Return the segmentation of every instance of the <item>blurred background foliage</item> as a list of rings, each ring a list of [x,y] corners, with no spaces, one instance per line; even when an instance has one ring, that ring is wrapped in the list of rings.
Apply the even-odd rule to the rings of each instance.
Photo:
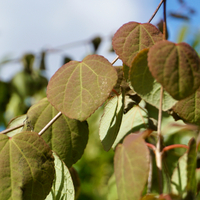
[[[99,122],[103,112],[103,105],[88,119],[90,133],[89,142],[81,159],[70,169],[73,175],[74,183],[76,187],[77,199],[82,200],[98,200],[107,199],[112,200],[117,199],[115,181],[113,174],[113,161],[114,151],[105,152],[99,138]],[[22,66],[22,70],[16,74],[7,82],[0,80],[0,130],[5,129],[12,118],[25,114],[30,107],[41,99],[46,96],[46,87],[48,83],[48,79],[45,75],[45,71],[48,67],[45,61],[48,51],[43,51],[36,55],[29,53],[22,56],[23,57],[17,60],[20,61]],[[177,42],[181,42],[184,41],[190,44],[200,55],[200,31],[198,28],[190,27],[189,21],[191,15],[193,15],[196,11],[185,4],[185,2],[181,0],[177,0],[181,5],[187,8],[185,13],[171,11],[167,14],[175,20],[180,20],[188,22],[181,29],[177,31]],[[166,126],[164,130],[164,141],[165,145],[174,144],[187,144],[189,140],[192,136],[197,138],[198,134],[194,131],[181,129],[182,120],[179,128],[173,126],[174,119],[166,111],[163,115],[163,126]],[[165,170],[170,177],[179,158],[186,151],[183,149],[174,149],[167,152],[165,156],[166,167]],[[103,38],[98,36],[86,41],[91,45],[92,53],[98,53],[98,49]],[[153,172],[155,175],[152,181],[152,192],[157,191],[158,186],[156,174],[157,174],[155,165],[153,164]],[[0,62],[0,68],[5,67],[7,63],[16,61],[9,58],[2,58]],[[149,105],[148,110],[155,119],[157,118],[158,110]],[[72,59],[67,56],[63,58],[63,64],[68,62]],[[155,143],[155,137],[153,136],[148,139],[148,142]],[[156,25],[162,30],[162,20]],[[155,160],[154,156],[152,153],[152,164]],[[110,44],[110,53],[113,53],[112,48]],[[167,184],[165,190],[169,189]],[[147,186],[144,190],[148,190]],[[166,125],[171,124],[171,126]]]

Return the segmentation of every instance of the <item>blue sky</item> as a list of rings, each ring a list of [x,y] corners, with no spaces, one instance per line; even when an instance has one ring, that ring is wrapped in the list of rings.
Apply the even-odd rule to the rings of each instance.
[[[108,54],[110,36],[115,33],[118,28],[129,21],[147,22],[157,6],[160,0],[75,0],[61,0],[57,1],[53,0],[31,0],[27,1],[21,0],[11,0],[9,1],[0,1],[0,61],[4,56],[8,55],[12,58],[19,58],[25,53],[38,53],[43,49],[50,49],[73,42],[80,41],[92,38],[98,35],[104,38],[102,45],[98,53],[104,56],[111,62],[116,56],[113,54]],[[80,60],[89,53],[91,49],[89,45],[80,45],[75,47],[65,49],[56,53],[52,53],[48,54],[47,59],[48,68],[46,76],[51,77],[56,70],[62,65],[62,59],[65,54],[76,60]],[[5,65],[0,68],[0,79],[7,80],[11,78],[16,72],[21,69],[21,64],[17,62]],[[191,1],[187,0],[191,6],[197,9],[198,13],[192,18],[191,29],[200,29],[200,8],[200,0],[195,0]],[[170,40],[176,41],[176,31],[184,24],[179,20],[173,20],[169,17],[168,24],[170,35]],[[176,11],[183,9],[177,4],[177,0],[167,0],[167,9]],[[157,16],[151,23],[157,23],[161,17],[162,12],[160,11]]]

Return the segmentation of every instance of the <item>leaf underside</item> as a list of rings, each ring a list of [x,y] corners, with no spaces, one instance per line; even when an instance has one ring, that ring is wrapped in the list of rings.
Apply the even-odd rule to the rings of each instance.
[[[107,152],[111,148],[116,138],[119,131],[122,119],[124,107],[124,96],[123,98],[121,94],[120,96],[116,96],[109,100],[104,109],[104,113],[101,119],[99,131],[100,138],[104,148]]]
[[[74,200],[75,194],[74,188],[71,176],[69,171],[65,164],[60,159],[53,151],[53,155],[55,159],[55,178],[52,186],[51,191],[45,200],[65,200],[63,199],[70,200]]]

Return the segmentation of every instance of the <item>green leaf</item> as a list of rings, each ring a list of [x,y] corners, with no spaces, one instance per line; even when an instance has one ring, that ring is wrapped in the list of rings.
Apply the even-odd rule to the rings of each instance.
[[[94,38],[91,40],[92,45],[94,49],[94,53],[98,51],[96,50],[98,50],[102,40],[100,36],[99,38],[98,36]]]
[[[148,64],[151,72],[153,76],[164,88],[174,99],[179,100],[183,99],[194,93],[198,89],[200,85],[200,61],[198,55],[192,47],[185,43],[181,43],[177,44],[167,41],[160,41],[150,48],[148,55]]]
[[[33,78],[31,74],[25,71],[20,71],[22,72],[19,72],[12,78],[11,83],[14,89],[17,93],[18,95],[19,93],[20,97],[24,98],[28,96],[31,96],[33,94],[33,90],[31,88],[33,87],[34,83],[34,82]]]
[[[172,191],[174,194],[178,194],[186,200],[187,199],[193,199],[196,193],[196,160],[197,156],[196,149],[196,143],[194,139],[192,138],[189,143],[189,149],[187,153],[186,153],[179,159],[177,167],[174,170],[171,181],[172,183]]]
[[[116,138],[119,131],[122,120],[123,113],[124,109],[124,95],[119,95],[121,96],[116,96],[109,100],[104,109],[104,113],[101,119],[99,131],[100,139],[102,143],[105,150],[108,151],[112,146]]]
[[[138,106],[136,105],[125,114],[124,114],[122,119],[121,126],[116,139],[112,147],[115,148],[120,141],[128,134],[132,132],[134,132],[138,131],[142,128],[147,128],[148,121],[147,117],[147,113]]]
[[[75,195],[74,188],[72,180],[70,173],[68,169],[62,160],[53,152],[53,155],[55,159],[54,164],[55,162],[55,176],[51,190],[51,191],[45,200],[65,200],[63,199],[70,200],[74,200]]]
[[[45,143],[43,139],[34,132],[22,132],[10,138],[4,134],[0,135],[0,186],[0,199],[3,200],[13,199],[14,200],[43,200],[48,194],[50,192],[54,177],[54,159],[52,155],[52,152],[48,145]]]
[[[129,73],[130,67],[125,64],[123,64],[123,67],[124,77],[127,82],[129,82]]]
[[[197,163],[196,161],[197,157],[196,148],[196,142],[194,138],[192,138],[189,143],[189,147],[187,161],[187,187],[186,185],[187,194],[186,198],[189,199],[194,199],[194,198],[196,194],[196,167]]]
[[[64,114],[70,118],[78,119],[78,120],[82,121],[88,118],[97,108],[103,104],[103,103],[108,97],[117,80],[117,75],[116,71],[109,61],[102,56],[94,55],[90,55],[85,57],[82,62],[72,61],[64,65],[54,74],[49,83],[47,89],[47,95],[48,99],[53,106]]]
[[[130,22],[125,24],[121,27],[118,30],[115,34],[112,41],[113,47],[116,53],[123,62],[130,67],[133,59],[139,51],[140,51],[145,48],[151,47],[155,43],[158,41],[162,40],[162,33],[153,25],[149,23],[145,23],[143,24],[135,22]]]
[[[132,63],[132,65],[130,69],[130,74],[129,78],[131,83],[131,85],[136,93],[143,99],[150,104],[158,108],[159,108],[160,94],[161,85],[155,81],[149,70],[147,60],[148,49],[144,49],[137,54]],[[173,107],[176,102],[166,91],[164,91],[163,100],[163,107],[162,105],[163,111],[164,111],[168,110]]]
[[[149,151],[145,143],[145,142],[140,134],[130,134],[124,139],[123,144],[121,144],[117,146],[115,155],[114,160],[114,166],[115,174],[116,178],[117,188],[119,199],[128,200],[139,200],[140,198],[148,177],[149,165]]]
[[[190,123],[191,123],[195,124],[200,125],[200,87],[195,93],[186,98],[182,100],[177,102],[176,104],[173,108],[174,112],[176,112],[181,118]]]
[[[118,199],[117,190],[116,182],[115,175],[114,173],[110,178],[108,182],[108,189],[107,200],[114,200]]]
[[[10,84],[6,82],[0,81],[0,88],[1,94],[2,94],[4,95],[0,95],[0,112],[5,112],[6,108],[6,104],[7,104],[11,95],[11,93],[10,95],[11,91]]]
[[[152,194],[148,194],[144,196],[141,200],[166,200],[163,198],[159,198],[159,196],[157,195]]]
[[[26,116],[27,118],[26,114],[24,115],[22,115],[11,120],[8,125],[7,129],[15,127],[19,125],[24,124],[25,126]],[[15,130],[11,131],[6,134],[8,137],[12,137],[17,134],[24,130],[22,126],[21,128],[19,128]]]
[[[171,180],[172,184],[171,183],[172,192],[173,194],[177,194],[177,195],[179,194],[181,196],[184,194],[187,183],[187,154],[185,153],[184,155],[180,157],[178,161],[177,166],[174,170],[172,176]]]
[[[85,148],[88,141],[88,134],[89,134],[87,122],[81,122],[77,120],[67,118],[67,117],[63,115],[54,122],[52,126],[45,131],[42,135],[42,137],[50,147],[65,163],[69,167],[80,159],[83,153]],[[29,109],[27,113],[28,119],[33,127],[35,132],[39,132],[58,112],[48,101],[46,97],[36,104]]]

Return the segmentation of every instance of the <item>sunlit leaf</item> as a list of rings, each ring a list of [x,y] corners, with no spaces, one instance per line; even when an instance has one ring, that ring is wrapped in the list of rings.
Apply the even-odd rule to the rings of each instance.
[[[151,72],[153,76],[158,82],[162,84],[165,90],[175,99],[179,100],[183,99],[187,97],[193,93],[199,88],[200,84],[200,59],[195,51],[192,47],[185,43],[181,43],[177,44],[167,41],[160,41],[150,48],[148,55],[148,64]]]
[[[151,46],[158,41],[162,40],[162,33],[153,25],[149,23],[145,23],[143,24],[135,22],[130,22],[125,24],[121,27],[118,30],[115,34],[112,41],[113,47],[116,53],[123,62],[130,67],[133,59],[139,51],[145,48],[151,47]]]
[[[107,152],[111,148],[116,138],[119,131],[122,119],[124,108],[124,96],[123,98],[121,94],[120,96],[116,96],[109,100],[104,109],[104,113],[101,119],[99,131],[100,138],[104,148]]]
[[[119,199],[128,200],[139,200],[140,198],[148,177],[149,165],[149,151],[141,135],[137,134],[130,134],[124,139],[123,144],[121,144],[117,146],[114,160],[114,166],[115,174],[116,178],[117,188]]]
[[[136,105],[125,114],[123,116],[119,132],[118,133],[117,137],[112,147],[115,148],[118,143],[128,134],[132,132],[134,132],[138,131],[142,128],[147,128],[148,121],[147,117],[147,113],[138,106]]]
[[[70,200],[74,200],[75,195],[74,190],[74,188],[71,176],[69,171],[65,164],[60,159],[54,152],[53,155],[55,159],[54,164],[55,162],[55,176],[51,190],[51,191],[45,200],[65,200],[63,199]]]
[[[43,139],[34,132],[22,132],[10,138],[4,134],[0,135],[0,187],[0,199],[3,200],[13,199],[18,200],[34,200],[32,199],[43,200],[47,196],[51,189],[54,177],[54,159],[52,155],[52,152],[48,145],[45,143]]]
[[[181,118],[190,123],[194,123],[195,124],[200,125],[200,87],[195,93],[186,98],[182,100],[177,102],[173,109]]]
[[[148,49],[143,49],[145,50],[140,51],[134,59],[132,63],[132,65],[130,69],[130,74],[129,79],[134,90],[143,99],[152,105],[158,108],[159,108],[160,95],[160,91],[161,85],[155,81],[149,70],[147,60]],[[167,110],[173,107],[176,102],[166,91],[164,91],[163,100],[163,105],[162,107],[165,112]]]
[[[47,143],[50,147],[65,163],[69,167],[80,159],[86,146],[88,139],[88,126],[86,121],[82,122],[72,119],[67,118],[67,117],[63,115],[54,122],[52,126],[47,129],[42,135],[42,137]],[[33,127],[35,132],[39,132],[58,112],[48,101],[46,97],[31,107],[27,113],[28,119]]]
[[[19,116],[15,118],[10,121],[7,127],[7,129],[15,127],[19,125],[24,124],[25,126],[26,118],[28,116],[24,115],[20,115],[22,116]],[[12,137],[16,134],[21,132],[22,130],[23,132],[23,127],[21,127],[17,129],[9,132],[8,131],[7,136]]]
[[[96,55],[90,55],[85,57],[82,62],[72,61],[62,66],[53,76],[50,80],[47,90],[47,95],[48,99],[53,106],[64,114],[70,118],[78,119],[82,121],[88,118],[98,107],[102,105],[109,95],[117,80],[117,75],[116,71],[109,61],[104,58],[104,57]]]

